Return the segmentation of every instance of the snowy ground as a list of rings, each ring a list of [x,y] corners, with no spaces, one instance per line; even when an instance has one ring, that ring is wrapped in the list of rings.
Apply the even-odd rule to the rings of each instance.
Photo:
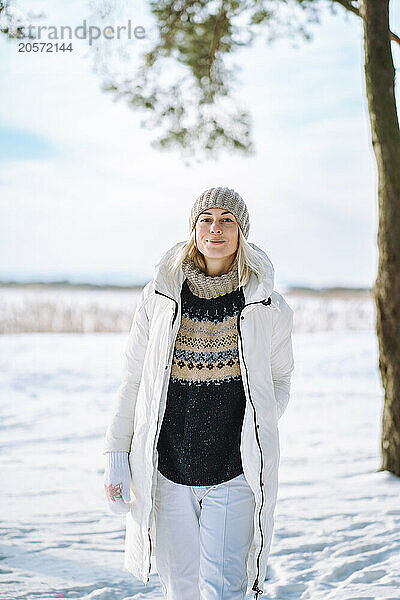
[[[0,464],[3,484],[0,505],[0,599],[38,599],[73,598],[111,600],[162,598],[155,565],[147,588],[123,568],[124,518],[107,513],[103,492],[104,459],[102,449],[112,396],[119,382],[122,353],[126,335],[117,333],[79,334],[33,333],[0,336],[1,416]],[[362,600],[400,599],[400,480],[386,472],[379,472],[379,436],[383,395],[377,368],[377,345],[373,331],[314,332],[294,335],[295,366],[291,402],[280,422],[281,457],[280,482],[274,534],[263,598],[286,600]]]

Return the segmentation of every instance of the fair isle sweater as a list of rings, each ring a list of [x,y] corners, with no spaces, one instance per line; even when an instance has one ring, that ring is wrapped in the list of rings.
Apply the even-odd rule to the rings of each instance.
[[[165,410],[157,446],[158,454],[158,470],[171,481],[185,485],[200,486],[213,485],[232,479],[243,472],[240,450],[241,432],[246,402],[238,356],[238,338],[237,323],[238,315],[244,304],[243,290],[234,284],[238,281],[229,273],[218,279],[200,275],[207,284],[212,279],[220,282],[211,289],[218,291],[233,290],[210,298],[211,293],[191,276],[193,272],[193,263],[186,272],[190,277],[184,280],[181,292],[182,317],[175,344]]]

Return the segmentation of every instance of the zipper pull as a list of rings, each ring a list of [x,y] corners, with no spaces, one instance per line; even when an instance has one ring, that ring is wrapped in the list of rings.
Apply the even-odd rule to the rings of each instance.
[[[271,308],[280,312],[281,310],[279,306],[279,301],[276,302],[278,303],[273,303],[270,295],[267,300],[263,300],[261,303],[266,306],[270,306]]]
[[[263,590],[258,587],[258,578],[255,579],[252,589],[255,593],[254,598],[257,600],[258,596],[262,594],[263,594]]]

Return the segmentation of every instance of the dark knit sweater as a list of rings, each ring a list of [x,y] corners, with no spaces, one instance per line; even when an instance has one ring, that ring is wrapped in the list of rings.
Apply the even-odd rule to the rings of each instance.
[[[167,397],[167,402],[160,433],[157,448],[159,454],[158,469],[167,478],[177,483],[196,486],[213,485],[232,479],[243,472],[240,451],[240,439],[246,401],[240,369],[238,354],[237,316],[245,302],[243,292],[241,288],[214,298],[202,298],[191,292],[185,278],[181,293],[182,318],[175,345]]]

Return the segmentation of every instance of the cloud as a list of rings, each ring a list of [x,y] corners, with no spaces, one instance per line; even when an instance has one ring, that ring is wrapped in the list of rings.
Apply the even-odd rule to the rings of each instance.
[[[31,158],[44,160],[53,158],[60,150],[49,140],[35,132],[18,129],[2,126],[0,126],[0,162],[6,162],[14,160],[25,160]]]

